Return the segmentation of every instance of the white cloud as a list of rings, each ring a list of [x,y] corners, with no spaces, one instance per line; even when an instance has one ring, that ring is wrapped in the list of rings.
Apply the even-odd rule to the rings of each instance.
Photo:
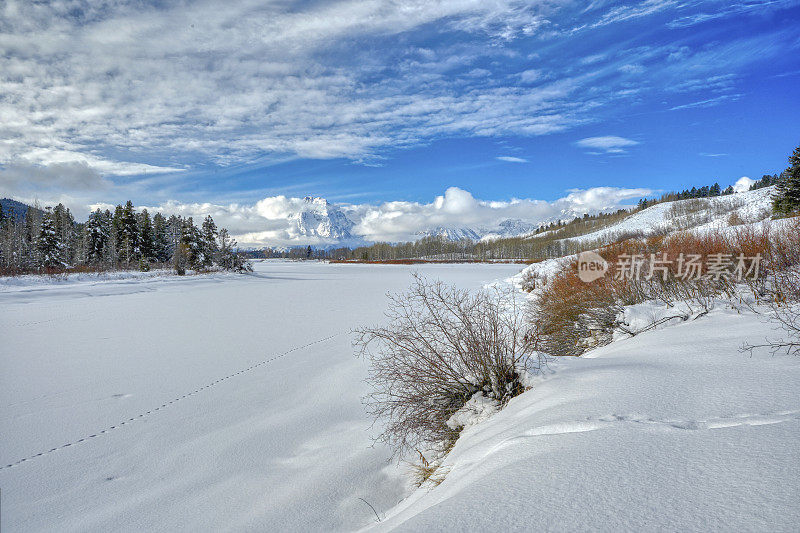
[[[642,72],[645,70],[643,66],[638,64],[624,64],[618,68],[619,71],[626,74],[637,74]]]
[[[499,89],[479,79],[490,72],[475,67],[461,82],[443,79],[436,70],[471,65],[475,57],[506,53],[500,48],[480,47],[461,55],[422,48],[411,48],[398,65],[381,63],[383,39],[437,21],[441,31],[467,31],[485,40],[531,34],[544,23],[543,15],[557,8],[546,2],[453,0],[385,3],[379,0],[348,0],[294,5],[243,0],[228,2],[223,15],[215,2],[175,3],[154,9],[145,3],[122,1],[101,5],[62,3],[37,4],[12,0],[5,4],[0,42],[0,69],[1,165],[16,159],[37,165],[83,161],[102,174],[123,175],[179,171],[185,167],[172,161],[210,160],[220,164],[248,161],[265,154],[369,161],[383,148],[408,146],[438,135],[495,135],[503,132],[536,135],[562,130],[575,123],[576,106],[564,104],[571,87],[562,84],[531,91]],[[353,46],[353,39],[371,39],[378,48]],[[454,83],[472,84],[464,91],[453,91]],[[383,69],[381,81],[375,82],[374,68]],[[132,162],[147,158],[149,164]]]
[[[519,77],[522,82],[526,83],[530,83],[538,81],[543,78],[543,72],[539,69],[530,69],[519,73]]]
[[[581,139],[575,144],[583,148],[588,148],[594,150],[601,150],[601,153],[617,154],[626,152],[625,148],[631,147],[639,144],[639,142],[629,139],[617,136],[599,136]]]
[[[730,101],[736,101],[743,95],[739,94],[730,94],[702,100],[672,107],[670,111],[687,109],[712,107]]]
[[[745,176],[743,176],[737,180],[733,186],[734,191],[738,193],[743,192],[749,191],[750,187],[755,183],[755,180]]]
[[[519,163],[525,163],[529,162],[527,159],[518,157],[510,156],[497,156],[496,159],[502,161],[506,162]]]

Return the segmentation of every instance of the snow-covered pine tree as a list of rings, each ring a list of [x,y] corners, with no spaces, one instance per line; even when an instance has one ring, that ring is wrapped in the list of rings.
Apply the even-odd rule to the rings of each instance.
[[[123,251],[123,233],[122,229],[123,223],[123,206],[118,204],[115,208],[111,221],[111,230],[110,235],[112,247],[112,260],[115,267],[120,265],[122,261]]]
[[[119,230],[120,242],[118,248],[120,255],[120,260],[124,262],[126,267],[130,267],[131,263],[137,260],[139,255],[139,237],[135,211],[132,203],[130,199],[122,209]]]
[[[168,261],[170,255],[169,252],[169,245],[167,221],[161,213],[157,213],[153,218],[153,257],[160,263],[164,263]]]
[[[100,209],[90,213],[89,218],[85,225],[86,255],[86,260],[88,264],[95,265],[99,265],[105,262],[107,257],[107,252],[106,248],[109,242],[109,237],[108,230],[104,216]]]
[[[69,264],[74,264],[77,259],[77,246],[76,244],[77,238],[75,230],[75,221],[70,211],[61,202],[53,209],[53,217],[58,238],[62,246],[62,260]]]
[[[195,270],[200,269],[204,267],[203,255],[202,236],[198,228],[194,225],[192,217],[183,220],[180,245],[185,248],[186,258],[188,267]]]
[[[49,207],[42,218],[41,227],[40,232],[36,241],[36,247],[38,251],[38,262],[40,267],[47,268],[64,267],[63,258],[63,251],[56,227],[55,218]]]
[[[798,146],[789,158],[790,166],[781,174],[776,187],[776,191],[773,202],[774,211],[779,214],[784,215],[800,212],[800,146]]]
[[[203,220],[201,235],[202,255],[203,253],[202,262],[203,266],[210,267],[218,256],[217,240],[218,232],[217,227],[210,215],[209,215]]]
[[[149,214],[147,210],[143,209],[141,213],[138,217],[139,220],[138,229],[139,250],[142,260],[148,262],[156,259],[155,256],[155,249],[153,225]]]
[[[239,272],[246,271],[252,271],[252,267],[245,257],[236,251],[237,243],[234,239],[230,237],[227,229],[223,228],[219,230],[218,239],[219,244],[218,261],[219,266],[226,270]]]

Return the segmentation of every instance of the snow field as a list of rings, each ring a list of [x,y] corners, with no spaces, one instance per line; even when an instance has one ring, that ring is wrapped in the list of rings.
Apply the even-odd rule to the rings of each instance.
[[[371,509],[357,498],[362,497],[381,510],[392,507],[407,493],[407,480],[389,460],[390,450],[372,444],[370,424],[360,400],[367,391],[365,361],[355,358],[347,332],[354,326],[381,320],[386,292],[405,289],[412,270],[470,288],[515,273],[517,265],[338,265],[267,261],[256,264],[255,274],[166,277],[98,281],[82,279],[0,288],[2,343],[0,347],[0,464],[3,531],[197,531],[278,529],[288,531],[353,530],[375,519]]]

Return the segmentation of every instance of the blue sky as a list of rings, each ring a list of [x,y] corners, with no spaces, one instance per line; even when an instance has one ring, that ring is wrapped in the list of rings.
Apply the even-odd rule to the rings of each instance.
[[[484,202],[524,199],[558,202],[577,189],[618,188],[616,200],[605,191],[592,210],[628,202],[643,190],[662,191],[780,171],[800,138],[800,0],[740,1],[647,0],[643,2],[472,0],[385,2],[371,0],[299,2],[235,1],[220,10],[218,2],[153,3],[133,1],[85,2],[67,0],[36,5],[12,0],[0,6],[0,194],[68,203],[78,211],[90,205],[125,201],[195,212],[237,204],[253,211],[264,198],[318,195],[337,203],[374,206],[395,201],[426,205],[453,186]]]

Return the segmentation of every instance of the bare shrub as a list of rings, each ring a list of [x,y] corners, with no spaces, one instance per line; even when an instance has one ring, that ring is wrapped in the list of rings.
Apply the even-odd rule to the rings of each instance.
[[[529,269],[524,271],[520,282],[520,286],[523,291],[528,293],[546,284],[547,280],[546,276],[542,274],[535,269]]]
[[[421,448],[447,448],[458,436],[459,431],[448,427],[447,420],[478,392],[502,404],[524,391],[526,372],[538,370],[543,361],[536,351],[513,288],[469,292],[415,275],[411,287],[404,293],[389,296],[389,306],[385,315],[390,324],[358,329],[356,344],[370,363],[368,381],[374,390],[365,400],[368,411],[384,429],[377,439],[391,445],[399,455]]]
[[[737,212],[732,212],[728,217],[727,224],[730,226],[738,226],[746,223]]]
[[[788,230],[777,235],[766,225],[759,228],[743,227],[730,234],[722,232],[684,233],[623,241],[598,249],[599,254],[611,265],[616,265],[624,257],[630,261],[635,257],[637,275],[626,277],[609,275],[586,284],[578,276],[577,261],[573,262],[551,278],[530,304],[529,311],[538,349],[553,355],[580,355],[588,349],[611,342],[615,330],[622,329],[618,318],[624,307],[650,300],[658,301],[672,308],[680,301],[682,310],[664,320],[706,314],[719,298],[730,298],[736,295],[737,284],[733,276],[686,276],[675,259],[681,255],[698,255],[704,263],[711,255],[724,254],[734,260],[740,256],[751,258],[760,254],[765,268],[774,273],[782,271],[786,263],[798,259],[795,253],[785,251],[787,246],[796,248],[794,233]],[[792,284],[788,282],[781,285],[786,291]],[[658,262],[669,257],[673,262]]]

